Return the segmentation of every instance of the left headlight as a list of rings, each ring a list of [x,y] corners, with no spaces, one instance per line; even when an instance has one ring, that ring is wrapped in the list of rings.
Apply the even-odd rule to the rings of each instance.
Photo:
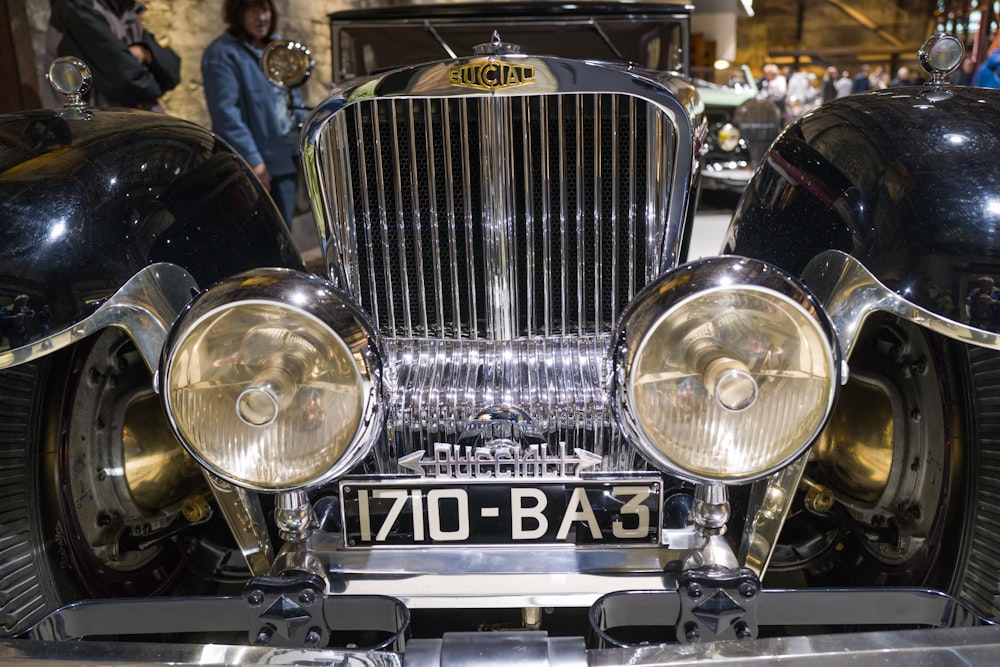
[[[639,295],[626,311],[619,330],[615,353],[616,407],[623,430],[649,460],[662,469],[690,479],[726,483],[744,482],[767,475],[800,455],[817,434],[830,413],[838,384],[838,360],[828,319],[796,281],[773,266],[741,257],[712,258],[677,268]]]
[[[236,276],[206,291],[181,315],[168,340],[160,370],[160,390],[173,430],[195,458],[215,474],[238,485],[257,490],[282,491],[321,483],[345,473],[366,455],[380,432],[381,357],[374,327],[348,297],[323,279],[284,269],[263,269]]]

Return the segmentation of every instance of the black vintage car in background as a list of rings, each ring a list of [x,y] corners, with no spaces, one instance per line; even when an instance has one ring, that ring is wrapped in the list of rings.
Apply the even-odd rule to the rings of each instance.
[[[352,78],[312,111],[302,133],[302,157],[324,258],[324,275],[305,272],[269,199],[241,161],[206,130],[164,116],[86,108],[76,94],[87,82],[82,62],[57,61],[53,81],[71,96],[65,110],[16,113],[0,120],[0,296],[19,307],[4,322],[38,327],[0,348],[0,624],[0,661],[56,660],[79,663],[438,665],[443,664],[657,665],[701,657],[735,665],[752,658],[819,660],[831,650],[870,663],[905,654],[988,662],[999,653],[994,492],[996,371],[995,274],[1000,93],[948,87],[943,78],[962,58],[958,40],[935,35],[921,52],[931,84],[851,97],[819,108],[787,127],[752,180],[728,236],[730,254],[682,264],[704,137],[699,96],[685,77],[624,63],[529,54],[489,32],[477,52]],[[648,36],[662,55],[680,48],[668,32]],[[294,44],[276,62],[295,65]]]
[[[594,2],[570,3],[463,2],[340,11],[330,15],[333,79],[336,84],[389,69],[471,52],[484,35],[496,30],[503,40],[517,44],[524,53],[627,63],[654,76],[659,72],[671,72],[690,77],[690,23],[695,6],[657,2],[621,3]],[[775,103],[760,94],[748,66],[740,68],[741,83],[720,85],[697,78],[690,79],[699,94],[708,131],[701,146],[702,188],[740,193],[771,142],[776,138],[783,124],[782,113]]]

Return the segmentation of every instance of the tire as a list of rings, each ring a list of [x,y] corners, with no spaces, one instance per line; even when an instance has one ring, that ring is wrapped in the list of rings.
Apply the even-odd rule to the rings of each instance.
[[[832,492],[835,501],[828,511],[810,500],[810,493],[801,490],[793,513],[786,524],[764,583],[769,586],[823,586],[832,587],[909,586],[931,587],[959,597],[983,616],[997,619],[998,563],[1000,559],[1000,540],[994,527],[1000,526],[1000,384],[1000,353],[947,341],[915,325],[890,316],[875,316],[866,324],[850,360],[851,376],[830,422],[814,447],[806,472],[808,480]]]
[[[161,595],[173,591],[189,569],[188,557],[201,525],[186,530],[180,509],[183,499],[198,494],[203,482],[197,467],[183,460],[186,455],[170,434],[153,391],[150,374],[127,336],[111,328],[64,352],[0,372],[0,402],[6,415],[0,431],[0,635],[20,635],[48,613],[66,603],[86,598]],[[151,459],[178,488],[168,493],[141,463]]]

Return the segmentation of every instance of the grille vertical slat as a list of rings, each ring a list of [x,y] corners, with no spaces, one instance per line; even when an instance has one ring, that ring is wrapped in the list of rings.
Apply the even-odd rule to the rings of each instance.
[[[560,249],[565,259],[570,260],[564,256],[568,247],[567,240],[568,236],[567,223],[568,193],[568,182],[566,147],[565,125],[560,122],[557,133],[558,169],[556,183],[566,183],[567,187],[559,187],[559,212],[558,216]],[[560,273],[560,309],[556,318],[562,325],[560,331],[563,336],[569,335],[567,319],[568,307],[568,291],[567,274],[565,268]],[[560,96],[557,100],[557,117],[565,118],[563,106],[564,96]],[[564,262],[564,266],[572,266],[571,260]]]
[[[628,228],[628,255],[633,256],[636,251],[637,233],[637,196],[635,179],[629,179]],[[636,104],[634,99],[629,99],[628,104],[629,109],[628,114],[630,137],[635,137],[637,132]],[[629,160],[628,171],[632,174],[636,173],[637,166],[636,145],[634,141],[629,141]],[[629,263],[627,268],[628,272],[627,284],[632,285],[636,283],[635,268],[634,263]],[[629,293],[628,298],[632,298],[633,294]]]
[[[594,137],[592,143],[595,149],[592,154],[592,164],[593,174],[592,178],[593,206],[591,211],[593,228],[597,229],[598,222],[601,218],[600,208],[602,200],[602,183],[600,178],[602,154],[602,136],[600,123],[593,123]],[[603,312],[603,262],[599,261],[602,256],[602,235],[594,232],[593,236],[594,252],[594,273],[593,284],[595,304],[595,312]],[[594,97],[595,112],[594,117],[601,118],[601,97]]]
[[[397,110],[398,104],[390,104],[391,122],[390,126],[391,134],[389,164],[393,165],[395,189],[395,218],[397,249],[396,261],[398,262],[400,274],[405,277],[400,283],[400,287],[402,294],[401,304],[403,313],[403,336],[413,336],[414,332],[412,318],[412,305],[410,289],[411,281],[405,278],[410,278],[410,269],[405,230],[406,226],[403,204],[404,191],[403,186],[405,182],[402,176],[405,158],[402,154],[399,133],[399,123]]]
[[[434,132],[435,125],[429,122],[425,126],[425,142],[428,147],[425,155],[426,159],[426,164],[428,192],[428,224],[430,228],[431,244],[432,273],[434,284],[433,296],[436,322],[445,322],[445,301],[448,295],[444,287],[444,283],[441,248],[440,221],[437,205],[438,199],[438,183],[436,171],[436,167],[439,157],[437,150],[438,142]],[[424,114],[426,118],[432,116],[432,108],[429,100],[424,100]],[[429,331],[429,322],[425,321],[424,325]],[[443,329],[439,331],[439,336],[444,336]]]
[[[360,167],[357,171],[357,175],[361,191],[369,191],[367,178],[369,166],[367,158],[369,150],[366,144],[367,138],[360,130],[361,116],[357,113],[351,113],[344,121],[348,122],[347,118],[353,119],[359,146],[358,155]],[[356,277],[351,284],[355,286],[360,286],[360,271],[365,271],[369,284],[376,284],[375,266],[374,262],[366,262],[363,268],[358,261],[355,266],[351,267]],[[373,224],[363,226],[364,249],[368,252],[375,246]],[[372,219],[371,203],[368,197],[361,200],[361,215],[366,219]],[[372,315],[377,321],[381,316],[377,303],[373,303]],[[378,229],[383,227],[379,224]]]
[[[446,220],[448,243],[448,269],[450,277],[451,295],[450,312],[457,314],[462,313],[462,301],[458,277],[460,268],[457,251],[458,238],[457,233],[457,221],[455,203],[455,186],[453,177],[444,179]],[[451,126],[451,115],[450,104],[442,104],[442,123],[441,138],[443,146],[444,174],[455,174]],[[443,338],[446,332],[442,326],[440,334]]]
[[[414,319],[420,322],[420,331],[428,331],[427,281],[425,274],[424,232],[425,224],[423,217],[427,212],[427,206],[421,204],[420,197],[423,190],[421,186],[433,187],[429,178],[422,179],[419,156],[423,155],[433,159],[433,155],[430,146],[419,147],[418,140],[422,137],[414,122],[415,116],[413,106],[418,102],[408,101],[406,106],[408,125],[406,136],[408,142],[409,162],[409,179],[410,209],[409,222],[411,229],[405,238],[412,239],[413,264],[416,281],[415,297],[417,312],[411,315],[411,326]]]
[[[523,181],[523,197],[525,213],[525,241],[526,247],[534,237],[535,223],[535,216],[533,207],[526,205],[534,200],[534,179],[526,177]],[[527,129],[521,133],[522,173],[531,174],[533,169],[532,158],[533,154],[531,140],[531,130]],[[527,317],[527,331],[530,338],[537,329],[537,322],[535,312],[535,293],[534,289],[527,289],[525,295],[525,301]],[[536,272],[534,253],[525,252],[525,271],[526,285],[534,285]],[[522,97],[519,101],[522,118],[530,119],[528,98]]]
[[[551,198],[551,167],[550,140],[547,119],[550,115],[549,106],[549,98],[544,97],[538,100],[541,107],[539,115],[540,134],[539,149],[541,160],[541,178],[540,189],[542,200],[541,208],[543,268],[543,278],[544,324],[543,335],[547,337],[554,334],[554,321],[552,291],[552,274],[553,270],[552,247],[553,212]]]
[[[478,316],[480,287],[475,264],[474,237],[472,232],[474,223],[474,216],[472,206],[468,203],[473,200],[472,173],[472,155],[469,143],[469,132],[459,130],[462,139],[461,144],[463,159],[463,200],[465,213],[466,277],[470,287],[467,291],[469,302],[469,311],[466,319],[469,324],[470,336],[474,339],[479,338],[480,333]],[[465,129],[470,126],[469,111],[468,105],[460,103],[461,115],[461,121],[460,128]]]
[[[583,99],[582,95],[575,95],[575,104],[576,125],[575,138],[575,167],[576,203],[574,217],[576,224],[574,235],[576,244],[575,283],[577,287],[577,297],[576,301],[578,334],[583,336],[586,319],[586,314],[584,306],[584,298],[587,283],[584,277],[584,254],[583,250],[587,235],[584,226],[585,182],[583,162],[585,158],[584,139],[584,120]]]
[[[621,237],[617,234],[613,234],[610,240],[612,245],[611,278],[611,285],[619,284],[620,269],[619,264],[619,242]],[[618,173],[619,149],[619,136],[618,127],[615,123],[611,129],[611,146],[610,157],[612,174]],[[617,179],[610,179],[612,194],[610,199],[612,203],[610,217],[612,228],[617,230],[619,226],[619,217],[618,208],[614,203],[618,202],[619,192],[619,183]],[[623,306],[619,303],[617,290],[612,290],[610,294],[611,304],[611,313],[612,321],[616,322]],[[610,97],[610,116],[617,119],[619,111],[617,97]]]

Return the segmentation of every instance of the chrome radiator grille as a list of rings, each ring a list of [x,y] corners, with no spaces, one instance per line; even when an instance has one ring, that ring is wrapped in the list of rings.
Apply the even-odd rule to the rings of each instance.
[[[674,256],[665,249],[670,191],[676,168],[676,126],[658,106],[632,95],[563,93],[517,96],[372,97],[339,108],[317,136],[314,167],[328,222],[327,254],[333,279],[355,295],[383,335],[387,354],[386,379],[392,399],[388,428],[393,446],[378,448],[376,471],[392,471],[394,458],[436,442],[453,442],[480,410],[493,405],[514,405],[531,415],[550,443],[563,442],[602,453],[610,467],[628,466],[607,402],[609,335],[626,304]]]
[[[501,340],[524,336],[576,335],[608,331],[627,302],[660,266],[673,142],[670,123],[631,96],[577,94],[496,98],[480,97],[374,100],[351,105],[333,124],[326,137],[340,149],[325,150],[324,181],[332,186],[328,201],[338,209],[333,217],[343,223],[341,239],[334,239],[348,289],[357,295],[385,335]]]

